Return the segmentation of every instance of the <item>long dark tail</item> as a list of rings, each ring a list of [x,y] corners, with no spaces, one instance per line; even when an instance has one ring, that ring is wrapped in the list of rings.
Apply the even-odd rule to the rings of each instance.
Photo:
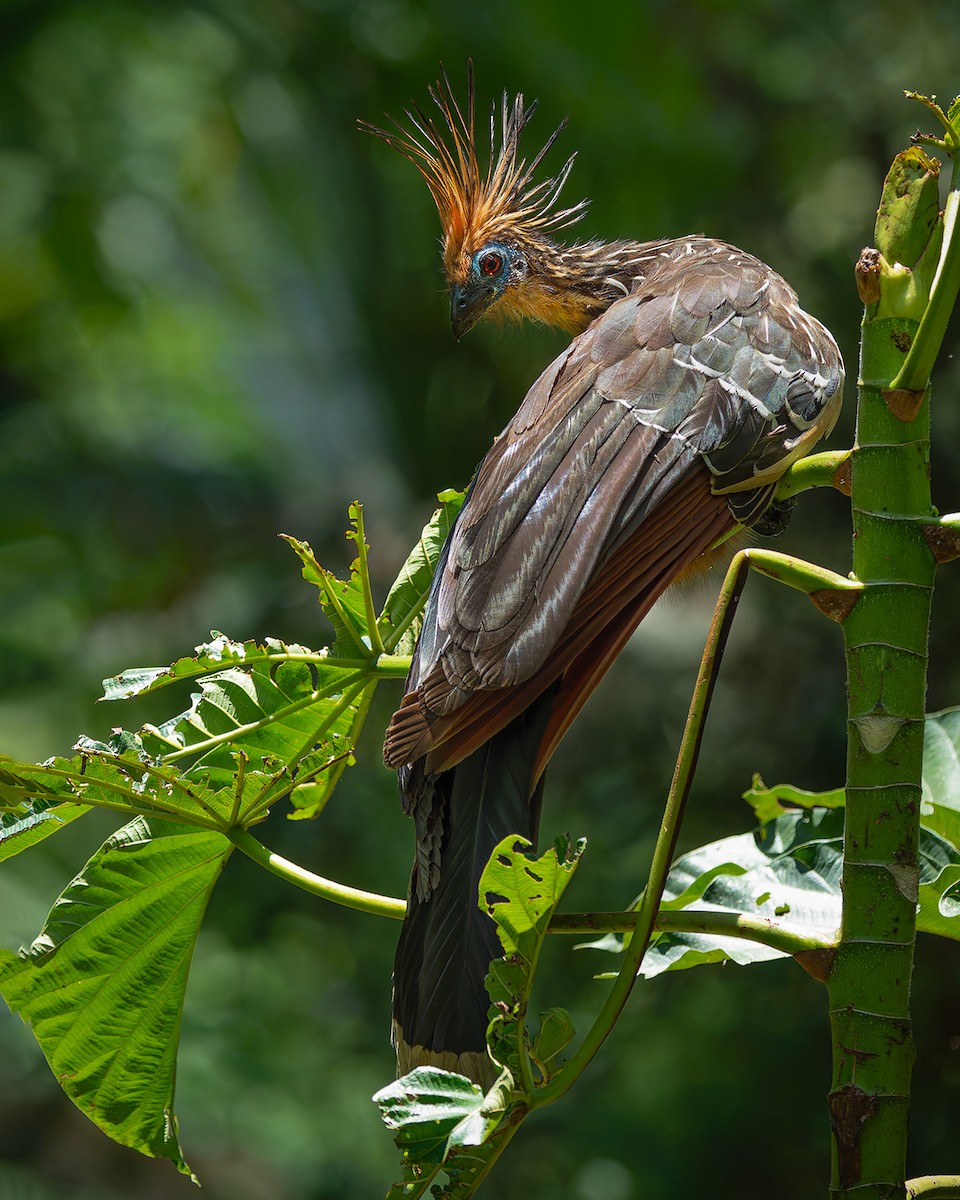
[[[425,865],[431,855],[419,844],[407,909],[396,954],[394,970],[393,1033],[400,1075],[427,1063],[465,1074],[488,1087],[498,1074],[486,1051],[489,1000],[483,983],[491,960],[503,953],[492,920],[478,909],[478,885],[481,874],[496,844],[512,833],[536,841],[543,782],[531,779],[553,700],[553,688],[484,745],[453,768],[432,776],[416,770],[400,782],[406,811],[421,811],[420,826],[429,825],[439,834],[439,870]]]

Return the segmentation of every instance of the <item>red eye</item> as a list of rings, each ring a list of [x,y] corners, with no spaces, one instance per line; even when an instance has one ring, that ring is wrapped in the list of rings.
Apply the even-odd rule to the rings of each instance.
[[[479,267],[481,272],[488,277],[495,277],[500,273],[503,267],[503,258],[501,254],[494,252],[490,252],[483,255],[479,260]]]

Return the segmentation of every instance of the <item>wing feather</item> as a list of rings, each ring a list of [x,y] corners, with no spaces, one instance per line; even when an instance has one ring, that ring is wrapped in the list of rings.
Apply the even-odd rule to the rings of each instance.
[[[384,759],[394,767],[429,753],[432,767],[449,766],[503,726],[566,670],[545,744],[553,745],[657,595],[737,520],[721,496],[727,492],[741,520],[761,517],[780,474],[833,426],[839,407],[843,364],[829,332],[800,310],[790,287],[762,263],[722,243],[690,238],[662,257],[630,295],[614,303],[544,372],[481,464],[435,577],[404,699],[388,730]]]

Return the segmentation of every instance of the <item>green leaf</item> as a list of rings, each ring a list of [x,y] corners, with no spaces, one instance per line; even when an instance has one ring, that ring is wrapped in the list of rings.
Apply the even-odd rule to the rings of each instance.
[[[920,885],[917,924],[918,930],[960,941],[960,865],[952,864],[943,868],[934,880]]]
[[[845,801],[845,794],[842,788],[824,792],[811,792],[786,784],[780,784],[767,788],[759,774],[754,774],[751,787],[741,797],[752,807],[760,823],[764,824],[780,816],[786,811],[798,809],[827,808],[843,808]]]
[[[935,252],[938,248],[941,227],[938,179],[940,164],[920,147],[914,146],[900,152],[894,160],[885,180],[875,226],[875,245],[888,262],[914,268],[924,253],[933,236],[937,235]]]
[[[176,1055],[184,994],[195,942],[213,887],[233,846],[220,834],[138,817],[109,838],[54,904],[43,931],[28,950],[0,957],[0,990],[10,1008],[30,1024],[57,1080],[77,1107],[114,1140],[148,1155],[170,1158],[181,1172],[190,1174],[180,1148],[173,1111]]]
[[[831,938],[840,921],[839,886],[841,865],[842,813],[816,811],[786,814],[768,823],[760,833],[730,836],[681,856],[671,868],[664,894],[664,907],[675,910],[734,912],[776,920],[782,926]],[[693,933],[659,935],[652,941],[641,966],[641,975],[650,978],[667,971],[728,960],[742,965],[783,957],[785,952],[743,939]],[[616,946],[607,938],[602,944],[592,943],[589,948],[612,949]]]
[[[443,547],[465,498],[466,492],[449,490],[438,494],[441,507],[435,511],[431,519],[424,528],[417,544],[412,550],[389,592],[378,622],[386,650],[401,654],[412,653],[419,631],[421,613],[425,604]]]
[[[372,645],[370,637],[367,592],[369,585],[365,556],[358,556],[351,565],[349,579],[341,580],[332,572],[320,565],[308,543],[287,535],[281,535],[293,549],[301,560],[303,578],[317,588],[319,602],[324,613],[333,626],[335,635],[331,650],[337,657],[368,658],[372,653]],[[354,518],[353,535],[355,540],[360,535]]]
[[[46,779],[43,767],[17,763],[6,755],[0,755],[0,862],[12,857],[59,831],[89,811],[89,805],[76,802],[75,793],[60,778]]]
[[[492,963],[485,983],[495,1011],[487,1033],[490,1055],[518,1085],[525,1077],[529,1084],[529,1059],[544,1064],[530,1045],[525,1016],[536,966],[549,922],[582,856],[585,840],[572,847],[567,839],[559,839],[553,848],[537,859],[528,840],[513,836],[504,839],[494,850],[482,874],[479,886],[480,906],[495,921],[505,957]]]
[[[455,1147],[479,1146],[487,1140],[502,1118],[503,1109],[497,1089],[490,1091],[490,1104],[482,1089],[466,1077],[432,1067],[420,1067],[375,1093],[373,1099],[380,1109],[383,1123],[394,1132],[394,1139],[405,1161],[422,1165],[441,1164]]]
[[[234,775],[234,751],[241,748],[254,765],[296,764],[311,754],[314,767],[320,759],[333,767],[349,758],[353,750],[352,734],[362,692],[362,677],[334,668],[332,672],[316,671],[322,686],[316,687],[314,668],[305,663],[285,662],[276,665],[260,664],[248,670],[231,668],[203,678],[187,709],[159,726],[148,725],[141,731],[145,750],[164,759],[195,760],[216,786],[227,786]]]
[[[936,832],[954,846],[960,848],[960,708],[956,707],[928,715],[925,722],[921,822],[923,826]]]
[[[355,658],[345,667],[325,650],[319,652],[267,638],[264,643],[235,641],[217,633],[211,642],[197,647],[196,655],[163,668],[134,668],[104,682],[105,699],[128,698],[188,679],[199,680],[200,691],[192,693],[190,707],[161,724],[144,726],[140,734],[118,733],[132,748],[161,760],[180,763],[192,777],[198,774],[218,788],[231,785],[236,751],[241,749],[249,762],[273,771],[277,764],[288,764],[302,788],[294,796],[294,819],[313,817],[321,811],[345,767],[353,763],[353,745],[365,707],[363,688],[371,678]],[[82,748],[96,750],[103,744],[81,738]],[[117,750],[115,736],[107,749]]]
[[[575,1028],[570,1013],[563,1008],[553,1007],[539,1014],[540,1026],[533,1043],[533,1053],[538,1063],[545,1066],[568,1046],[575,1036]]]
[[[696,910],[736,912],[776,920],[782,927],[833,937],[840,923],[839,889],[841,860],[842,814],[816,811],[783,815],[766,825],[762,834],[745,834],[722,839],[681,857],[670,870],[664,897],[667,902],[688,896]],[[727,960],[743,965],[783,957],[783,952],[748,940],[699,934],[662,934],[654,940],[644,959],[640,973],[650,978],[664,971]],[[708,886],[700,891],[699,880],[708,876]]]
[[[585,840],[579,841],[573,851],[563,840],[539,858],[529,852],[531,842],[519,837],[508,837],[497,846],[481,876],[479,888],[483,909],[494,919],[506,956],[518,954],[532,962],[552,915],[582,856]]]
[[[326,655],[296,644],[289,644],[267,637],[261,645],[253,640],[238,642],[217,631],[212,631],[210,642],[198,645],[194,656],[180,658],[170,666],[131,668],[103,681],[103,701],[123,700],[155,691],[178,682],[221,671],[230,666],[250,667],[286,661],[300,661],[322,664]]]
[[[0,813],[0,862],[12,857],[64,828],[74,820],[90,811],[87,805],[66,803],[49,805],[42,801],[21,803],[15,811]]]
[[[701,847],[679,858],[669,872],[663,907],[669,910],[729,912],[775,921],[778,927],[832,939],[840,925],[843,818],[841,811],[815,810],[782,815],[754,834],[735,835]],[[745,939],[698,933],[662,933],[652,941],[639,972],[648,979],[666,971],[725,961],[745,965],[787,956],[786,952]],[[918,929],[958,937],[954,924],[944,925],[945,918],[953,919],[953,865],[960,862],[960,852],[935,832],[921,828],[919,854],[921,887]],[[623,940],[607,937],[583,947],[618,952]]]
[[[310,759],[291,770],[281,768],[268,772],[248,768],[244,755],[235,752],[231,770],[223,786],[211,785],[210,776],[195,768],[191,775],[174,766],[160,763],[147,756],[135,735],[122,734],[105,745],[82,738],[79,755],[71,759],[56,758],[42,764],[21,764],[0,755],[0,796],[7,805],[37,806],[40,795],[54,816],[70,812],[69,806],[100,807],[127,813],[182,821],[197,827],[225,831],[237,826],[246,828],[265,818],[269,806],[289,794],[301,780],[310,778]]]

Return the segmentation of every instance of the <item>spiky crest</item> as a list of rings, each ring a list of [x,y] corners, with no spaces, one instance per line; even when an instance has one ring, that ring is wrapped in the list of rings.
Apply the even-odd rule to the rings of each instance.
[[[521,92],[511,102],[505,90],[500,105],[500,139],[497,143],[497,104],[492,105],[490,123],[490,162],[483,173],[475,151],[475,88],[472,62],[468,62],[466,115],[458,103],[445,70],[441,64],[442,79],[428,92],[441,113],[446,131],[417,105],[405,113],[413,131],[390,117],[397,130],[389,131],[361,120],[360,126],[384,140],[416,165],[436,202],[443,230],[443,255],[445,272],[450,282],[464,282],[474,252],[491,240],[526,242],[542,240],[547,231],[571,225],[584,214],[588,200],[554,212],[554,208],[577,155],[571,155],[556,175],[534,183],[534,174],[568,122],[563,121],[529,163],[519,156],[520,137],[536,111],[537,101],[526,106]]]

